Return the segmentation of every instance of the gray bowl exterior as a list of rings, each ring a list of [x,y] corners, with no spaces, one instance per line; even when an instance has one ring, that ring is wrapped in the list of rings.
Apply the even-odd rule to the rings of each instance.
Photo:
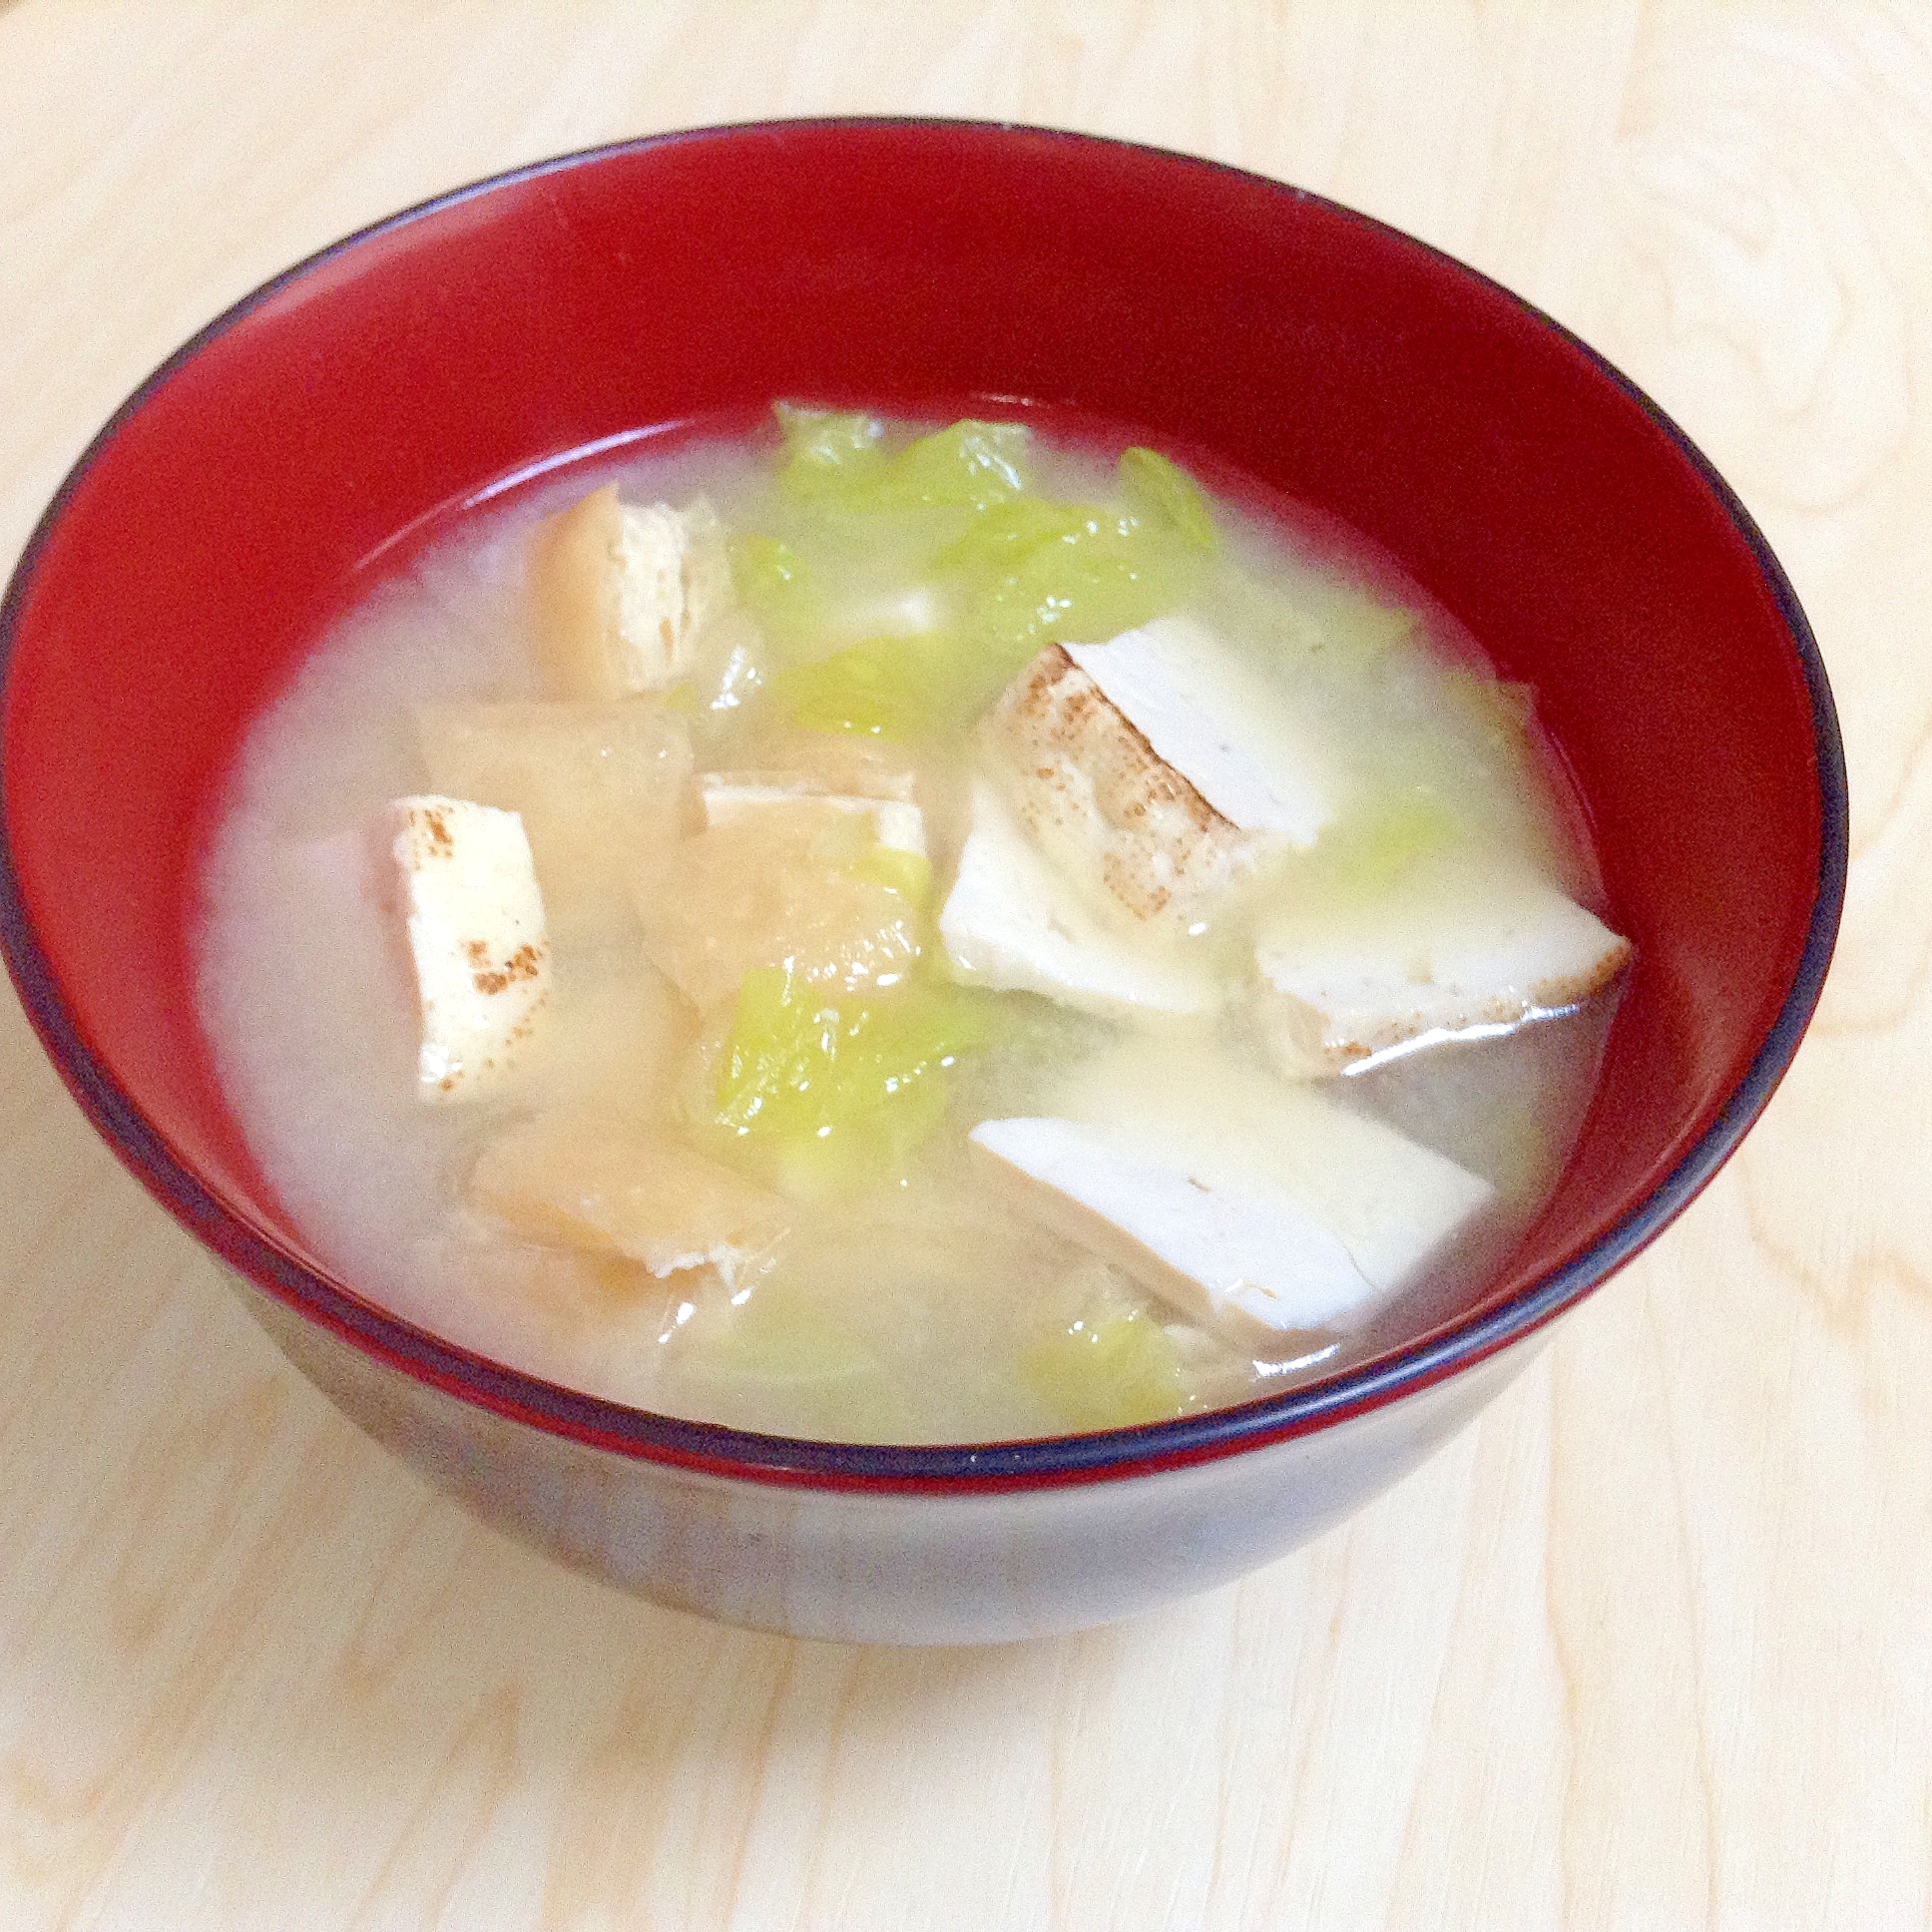
[[[763,1631],[840,1643],[965,1646],[1083,1630],[1219,1586],[1307,1542],[1407,1474],[1476,1415],[1536,1353],[1547,1327],[1453,1375],[1316,1429],[1234,1454],[1131,1476],[1009,1489],[899,1492],[727,1477],[604,1448],[503,1416],[381,1362],[234,1274],[245,1303],[285,1356],[358,1427],[486,1523],[586,1573],[665,1606]]]

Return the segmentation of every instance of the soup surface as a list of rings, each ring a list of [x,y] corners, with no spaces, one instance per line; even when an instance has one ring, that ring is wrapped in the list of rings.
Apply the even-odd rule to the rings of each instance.
[[[1284,508],[1211,500],[1161,454],[997,424],[911,425],[782,407],[774,431],[562,472],[506,509],[486,509],[339,623],[249,734],[206,868],[200,983],[204,1024],[249,1147],[318,1256],[357,1291],[476,1351],[622,1403],[771,1432],[852,1441],[986,1441],[1128,1425],[1251,1398],[1424,1329],[1470,1296],[1553,1187],[1593,1086],[1624,944],[1596,920],[1597,884],[1524,690],[1497,683],[1471,640],[1388,566]]]

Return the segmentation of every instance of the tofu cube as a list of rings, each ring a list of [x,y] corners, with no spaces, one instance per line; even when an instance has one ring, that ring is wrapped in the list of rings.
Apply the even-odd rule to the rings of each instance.
[[[938,926],[955,977],[966,983],[1041,994],[1068,1006],[1113,1018],[1191,1015],[1215,1006],[1221,993],[1206,964],[1127,926],[1088,902],[1028,839],[1003,795],[983,778],[972,786],[970,827]]]
[[[969,1139],[1008,1172],[1038,1218],[1128,1273],[1189,1317],[1261,1358],[1298,1352],[1306,1337],[1367,1302],[1374,1292],[1343,1243],[1280,1187],[1238,1182],[1180,1163],[1147,1160],[1103,1131],[1055,1118],[1018,1118],[982,1122]]]
[[[1127,912],[1144,921],[1164,916],[1187,924],[1206,917],[1255,863],[1255,842],[1208,803],[1186,776],[1161,759],[1063,647],[1044,650],[1002,696],[981,727],[982,743],[992,752],[991,767],[1021,825],[1071,877],[1095,876]]]
[[[541,523],[533,537],[527,577],[537,650],[550,691],[557,697],[607,701],[667,688],[693,669],[705,629],[733,605],[723,527],[708,502],[701,498],[681,511],[665,503],[639,506],[621,503],[615,485],[608,485]]]
[[[546,1014],[550,997],[550,951],[542,901],[522,822],[516,813],[453,797],[421,794],[396,800],[387,808],[382,825],[415,981],[420,1025],[417,1091],[428,1102],[472,1100],[503,1083],[525,1060]]]
[[[1264,1359],[1301,1352],[1309,1331],[1350,1326],[1382,1298],[1413,1282],[1495,1199],[1494,1187],[1441,1155],[1305,1086],[1285,1084],[1201,1032],[1131,1039],[1079,1066],[1050,1097],[1048,1118],[984,1123],[971,1137],[1036,1215],[1130,1273],[1185,1314]]]
[[[1256,948],[1256,1013],[1279,1070],[1297,1077],[1330,1075],[1439,1040],[1503,1029],[1573,1006],[1609,983],[1631,957],[1631,944],[1528,865],[1491,863],[1477,853],[1460,853],[1400,891],[1363,906],[1287,905],[1262,928]]]
[[[1276,838],[1295,848],[1307,849],[1335,815],[1336,785],[1318,736],[1294,711],[1279,688],[1244,666],[1228,645],[1207,627],[1186,617],[1160,619],[1104,644],[1065,646],[1069,659],[1092,680],[1116,713],[1144,739],[1154,756],[1187,779],[1217,814],[1242,832]]]
[[[1202,927],[1269,850],[1310,845],[1333,813],[1321,752],[1269,685],[1243,671],[1223,644],[1201,626],[1179,618],[1162,620],[1101,646],[1049,646],[1005,692],[981,729],[993,766],[1023,826],[1072,876],[1096,876],[1125,909],[1139,919]]]

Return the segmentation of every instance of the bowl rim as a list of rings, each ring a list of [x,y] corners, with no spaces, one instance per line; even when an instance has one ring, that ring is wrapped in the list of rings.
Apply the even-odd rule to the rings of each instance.
[[[1101,148],[1233,177],[1419,253],[1496,295],[1561,340],[1639,407],[1697,474],[1746,546],[1796,653],[1811,711],[1820,816],[1819,870],[1805,941],[1784,999],[1748,1069],[1679,1165],[1578,1253],[1507,1298],[1366,1361],[1230,1407],[1117,1431],[977,1444],[867,1445],[769,1435],[646,1411],[568,1388],[477,1354],[382,1309],[298,1260],[217,1197],[145,1118],[87,1042],[33,930],[19,886],[8,828],[8,775],[0,769],[0,949],[34,1031],[85,1115],[131,1172],[186,1228],[256,1286],[370,1357],[469,1403],[545,1431],[634,1459],[762,1484],[906,1494],[1026,1490],[1133,1477],[1227,1456],[1318,1430],[1416,1393],[1532,1335],[1630,1261],[1685,1210],[1746,1135],[1790,1065],[1821,994],[1841,917],[1848,859],[1849,787],[1837,717],[1818,644],[1784,571],[1734,491],[1680,426],[1626,374],[1544,310],[1444,249],[1327,197],[1233,165],[1150,144],[1016,122],[883,115],[785,118],[681,129],[579,149],[477,179],[368,224],[312,252],[242,295],[186,340],[130,392],[72,465],[30,534],[0,604],[0,716],[8,702],[19,626],[40,558],[73,498],[120,431],[182,366],[279,292],[365,244],[481,197],[557,174],[679,145],[860,130],[913,130]]]

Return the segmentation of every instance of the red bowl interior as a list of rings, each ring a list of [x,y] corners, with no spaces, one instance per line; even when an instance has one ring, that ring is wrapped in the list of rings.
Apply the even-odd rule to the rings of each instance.
[[[1560,1191],[1486,1300],[1443,1337],[1269,1410],[1272,1433],[1449,1369],[1573,1299],[1682,1208],[1766,1099],[1815,1001],[1842,890],[1843,776],[1817,656],[1775,563],[1710,468],[1636,390],[1544,317],[1445,256],[1324,201],[1206,163],[1064,135],[946,124],[840,123],[728,130],[635,145],[529,171],[404,216],[303,264],[221,319],[152,378],[83,458],[30,547],[5,610],[4,826],[12,872],[5,940],[27,1005],[80,1099],[161,1199],[259,1281],[388,1356],[524,1413],[652,1448],[619,1411],[480,1370],[320,1282],[239,1140],[196,1025],[188,931],[213,796],[245,725],[329,620],[428,521],[525,466],[642,427],[760,410],[776,395],[863,399],[910,413],[974,396],[1069,407],[1205,452],[1365,532],[1471,628],[1506,677],[1529,680],[1590,811],[1616,921],[1638,947],[1600,1090]],[[1119,1453],[1187,1448],[1153,1430]]]

